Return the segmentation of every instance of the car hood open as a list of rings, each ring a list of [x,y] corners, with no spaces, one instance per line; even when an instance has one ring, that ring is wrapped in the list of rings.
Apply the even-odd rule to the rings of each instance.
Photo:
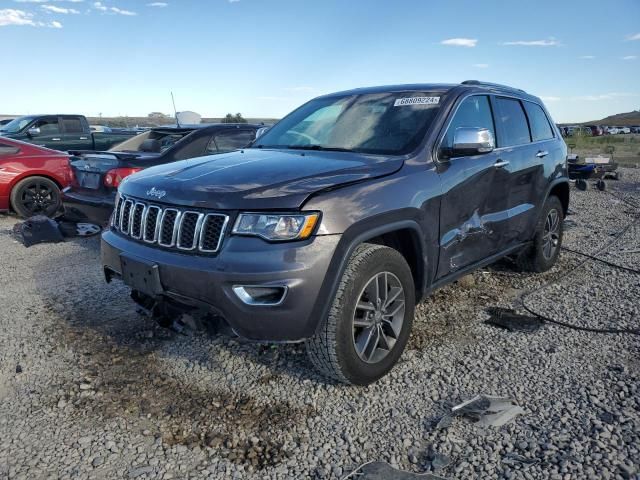
[[[211,209],[299,209],[309,196],[319,191],[378,177],[389,175],[397,171],[404,164],[401,157],[386,157],[342,152],[277,150],[252,148],[226,154],[196,158],[153,167],[128,177],[120,186],[121,193],[143,199],[168,204]]]

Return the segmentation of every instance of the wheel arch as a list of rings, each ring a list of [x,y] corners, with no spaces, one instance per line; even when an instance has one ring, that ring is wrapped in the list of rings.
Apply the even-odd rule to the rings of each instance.
[[[40,177],[45,178],[51,181],[57,185],[61,192],[64,187],[61,182],[56,177],[52,175],[48,172],[35,172],[29,171],[29,172],[21,176],[14,178],[10,184],[7,192],[9,211],[15,212],[12,200],[12,195],[14,190],[18,183],[24,180],[34,177]]]
[[[349,260],[357,247],[363,243],[373,243],[380,244],[394,248],[400,252],[407,261],[413,275],[416,293],[416,303],[420,301],[424,293],[428,276],[427,267],[427,259],[424,236],[417,221],[413,219],[391,221],[387,223],[381,220],[379,224],[372,226],[368,222],[362,226],[358,224],[353,226],[344,233],[335,251],[312,312],[318,326],[322,323],[321,321],[328,313],[334,297]]]
[[[569,183],[568,179],[560,179],[551,184],[545,197],[545,201],[550,196],[554,196],[558,197],[562,205],[563,209],[564,216],[566,216],[569,207],[570,195],[570,190]]]

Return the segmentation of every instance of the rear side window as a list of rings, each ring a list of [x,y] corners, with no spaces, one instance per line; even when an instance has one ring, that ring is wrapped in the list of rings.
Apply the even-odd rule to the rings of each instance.
[[[207,148],[207,153],[221,153],[234,151],[245,147],[255,139],[255,131],[251,130],[232,130],[221,132],[215,135],[212,142],[210,142]]]
[[[529,119],[531,129],[531,133],[533,141],[537,141],[551,139],[554,137],[549,121],[544,111],[539,105],[525,101],[524,103],[526,112]]]
[[[495,138],[494,124],[490,105],[488,97],[476,95],[477,96],[471,96],[462,101],[455,114],[448,128],[440,148],[447,149],[451,149],[453,146],[455,131],[461,127],[468,127],[485,128],[489,130]]]
[[[532,142],[531,141],[527,119],[519,100],[499,97],[496,100],[496,123],[500,133],[498,140],[498,146],[505,147],[520,145]]]
[[[84,133],[83,127],[80,119],[76,118],[63,118],[62,122],[64,127],[65,133],[69,134]]]

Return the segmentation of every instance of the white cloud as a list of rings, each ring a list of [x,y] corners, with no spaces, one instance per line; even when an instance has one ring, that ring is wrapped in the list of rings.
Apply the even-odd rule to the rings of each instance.
[[[626,56],[620,58],[623,60],[636,60],[638,57],[634,55],[630,55]]]
[[[77,14],[81,13],[79,11],[72,8],[66,8],[60,7],[53,5],[41,5],[41,8],[46,11],[51,13],[66,14]]]
[[[0,9],[0,26],[18,25],[19,26],[35,26],[35,22],[33,20],[33,15],[29,13],[20,10],[12,9]]]
[[[241,1],[239,0],[228,0],[230,4],[231,3],[235,3]]]
[[[107,13],[116,14],[127,16],[136,16],[138,13],[128,10],[121,9],[117,7],[109,7],[99,1],[95,1],[93,5],[94,9]]]
[[[472,66],[477,68],[481,68],[486,69],[484,68],[489,68],[489,64],[483,63],[475,63],[477,64],[473,64]]]
[[[81,3],[85,1],[83,0],[13,0],[14,2],[21,3],[39,3],[37,4],[43,3],[47,3],[51,1],[54,2],[62,2],[77,3]]]
[[[596,57],[592,55],[584,55],[579,57],[581,59],[595,59]]]
[[[630,41],[640,40],[640,33],[635,33],[637,34],[634,34],[627,36],[627,40]]]
[[[476,46],[478,41],[477,39],[465,38],[452,38],[450,39],[446,39],[440,42],[442,45],[455,46],[467,47],[471,48]]]
[[[559,46],[561,45],[558,41],[553,38],[542,40],[534,40],[526,41],[522,40],[514,41],[503,42],[502,45],[509,46],[540,46],[544,47],[553,46]]]
[[[168,3],[162,2],[151,2],[153,3],[148,3],[147,6],[150,7],[163,8],[168,6]]]
[[[0,9],[0,27],[7,26],[24,26],[39,27],[62,28],[62,23],[55,21],[48,23],[34,20],[34,14],[20,10],[12,9]]]

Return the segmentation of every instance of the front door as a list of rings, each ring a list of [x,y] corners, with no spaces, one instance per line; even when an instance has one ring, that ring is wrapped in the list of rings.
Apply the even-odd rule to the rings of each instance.
[[[461,157],[447,157],[447,151],[452,148],[456,129],[463,127],[487,128],[495,136],[495,129],[489,96],[483,95],[472,95],[462,100],[457,107],[440,143],[438,154],[443,195],[441,196],[438,278],[448,275],[500,251],[504,225],[499,221],[500,213],[506,209],[507,195],[505,180],[507,177],[499,162],[499,152],[495,151],[484,154]]]
[[[56,116],[48,116],[39,119],[30,126],[29,129],[37,129],[40,131],[29,139],[31,143],[53,149],[60,149],[63,145],[62,133],[58,117]]]

